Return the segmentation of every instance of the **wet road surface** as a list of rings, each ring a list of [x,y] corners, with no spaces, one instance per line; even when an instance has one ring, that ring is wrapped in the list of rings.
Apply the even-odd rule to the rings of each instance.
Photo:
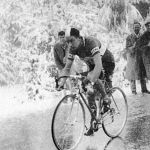
[[[94,136],[89,137],[83,136],[81,141],[76,150],[150,150],[150,95],[138,93],[138,95],[127,95],[129,108],[129,113],[126,125],[119,138],[112,139],[105,135],[101,127],[98,132],[96,132]],[[56,150],[55,146],[53,143],[51,135],[51,125],[52,115],[55,107],[58,102],[59,101],[55,99],[51,101],[53,101],[53,105],[49,105],[45,110],[36,111],[25,115],[20,111],[17,116],[13,117],[10,114],[10,117],[6,119],[1,118],[0,123],[0,150]]]

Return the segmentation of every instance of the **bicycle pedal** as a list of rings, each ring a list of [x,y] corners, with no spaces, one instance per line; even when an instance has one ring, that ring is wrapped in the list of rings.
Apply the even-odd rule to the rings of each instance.
[[[98,127],[98,123],[94,122],[93,124],[93,128],[92,126],[94,132],[97,132],[99,128]]]

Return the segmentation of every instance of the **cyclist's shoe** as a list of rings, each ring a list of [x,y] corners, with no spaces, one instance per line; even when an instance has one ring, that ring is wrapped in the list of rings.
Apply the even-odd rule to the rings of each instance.
[[[97,126],[96,122],[93,121],[92,124],[92,126],[86,131],[84,135],[89,136],[93,136],[95,131],[96,133],[98,130],[98,124]]]
[[[94,131],[91,127],[83,134],[86,136],[93,136],[94,135]]]

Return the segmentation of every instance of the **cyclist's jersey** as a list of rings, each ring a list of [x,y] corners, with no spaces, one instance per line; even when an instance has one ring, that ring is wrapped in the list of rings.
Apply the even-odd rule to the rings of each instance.
[[[81,59],[88,65],[90,70],[93,70],[95,65],[93,58],[94,55],[98,53],[100,53],[101,44],[99,40],[92,37],[86,37],[88,38],[83,39],[83,43],[81,44],[80,45],[77,50],[70,49],[69,56],[68,54],[68,59],[73,60],[75,55],[78,55],[80,58]],[[102,63],[108,63],[106,62],[115,63],[115,60],[113,55],[107,48],[106,50],[102,57]]]
[[[101,44],[99,40],[95,38],[91,37],[85,37],[87,38],[83,38],[83,41],[76,50],[74,50],[71,48],[68,55],[68,59],[73,60],[75,55],[77,55],[81,58],[80,59],[84,60],[86,57],[93,57],[95,54],[100,53]]]

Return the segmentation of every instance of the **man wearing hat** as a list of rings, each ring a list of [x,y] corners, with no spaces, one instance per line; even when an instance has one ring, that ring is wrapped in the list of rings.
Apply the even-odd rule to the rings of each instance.
[[[129,80],[130,81],[130,85],[132,94],[137,94],[136,89],[136,80],[138,80],[141,78],[138,75],[138,73],[136,69],[135,70],[136,66],[136,52],[135,47],[136,43],[139,39],[141,35],[140,33],[141,25],[139,22],[135,21],[133,25],[133,33],[132,33],[127,37],[126,42],[126,46],[127,62],[126,69],[125,78]],[[144,91],[145,83],[143,80],[140,80],[141,86],[142,91]]]
[[[85,81],[87,93],[88,102],[90,107],[96,115],[96,110],[95,95],[94,88],[95,90],[100,92],[104,99],[104,113],[108,111],[111,100],[106,93],[104,86],[102,82],[99,78],[101,72],[103,67],[102,65],[101,54],[101,49],[100,51],[101,46],[101,42],[97,39],[92,37],[88,37],[84,38],[80,36],[80,34],[79,30],[75,28],[71,28],[70,35],[68,39],[70,50],[68,56],[67,62],[63,71],[62,76],[65,75],[69,75],[70,73],[70,69],[72,65],[75,55],[77,55],[83,60],[87,57],[92,57],[95,65],[93,69],[88,73],[86,81]],[[89,130],[84,134],[88,136],[89,136],[94,134],[93,123],[93,118],[91,115],[91,124]],[[60,86],[63,86],[65,82],[65,79],[59,83]]]
[[[147,30],[141,35],[135,47],[136,51],[136,69],[140,78],[141,84],[142,93],[145,93],[150,94],[150,91],[147,90],[146,83],[146,78],[149,79],[150,79],[150,18],[147,18],[145,22],[145,26]]]

